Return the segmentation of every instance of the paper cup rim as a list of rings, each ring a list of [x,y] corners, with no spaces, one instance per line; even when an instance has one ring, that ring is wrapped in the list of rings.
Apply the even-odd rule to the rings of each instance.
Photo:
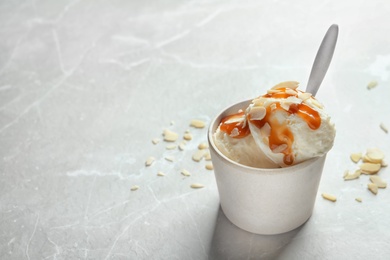
[[[230,109],[236,106],[239,108],[241,104],[243,109],[245,109],[244,105],[249,103],[253,100],[244,100],[228,106],[221,110],[213,120],[212,120],[208,130],[208,141],[212,150],[223,160],[235,167],[241,168],[249,170],[254,173],[265,174],[284,174],[294,172],[300,169],[304,169],[309,165],[320,159],[322,157],[316,157],[299,163],[291,166],[275,168],[262,168],[249,166],[242,164],[230,159],[226,156],[219,150],[215,144],[213,136],[216,129],[217,128],[222,117],[228,115],[226,112]]]

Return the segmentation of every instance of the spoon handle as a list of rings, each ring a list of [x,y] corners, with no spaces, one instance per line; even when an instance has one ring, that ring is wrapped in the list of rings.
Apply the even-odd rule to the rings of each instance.
[[[330,64],[333,55],[337,40],[338,34],[338,25],[333,23],[330,27],[324,37],[318,51],[314,61],[308,82],[306,92],[308,92],[315,96],[324,78]]]

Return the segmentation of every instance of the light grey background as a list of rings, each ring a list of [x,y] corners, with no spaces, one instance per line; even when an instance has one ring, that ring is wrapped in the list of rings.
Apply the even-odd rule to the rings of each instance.
[[[390,158],[389,135],[379,128],[380,122],[390,127],[390,36],[390,2],[386,0],[364,1],[221,1],[37,1],[1,1],[0,9],[0,259],[272,259],[388,259],[390,252],[390,195],[388,189],[380,190],[376,197],[367,190],[368,178],[345,182],[342,177],[345,170],[357,168],[349,159],[350,152],[363,152],[370,147],[380,147]],[[241,230],[231,224],[220,209],[218,194],[213,172],[205,169],[205,162],[194,163],[191,158],[200,142],[206,141],[206,129],[189,128],[189,121],[195,117],[209,123],[213,116],[230,104],[260,95],[268,88],[281,81],[298,80],[304,90],[316,51],[326,30],[333,22],[340,26],[339,40],[331,66],[317,97],[324,104],[336,125],[337,135],[334,147],[328,155],[313,215],[304,226],[288,233],[275,236],[254,235]],[[166,143],[152,144],[151,139],[160,136],[164,128],[172,129],[182,135],[188,128],[194,136],[184,151],[165,149]],[[322,200],[320,192],[332,193],[339,199],[336,203]],[[150,167],[144,167],[145,159],[153,155],[157,161]],[[379,175],[390,182],[390,170],[384,167]],[[196,181],[206,187],[196,191],[188,186]],[[373,80],[379,81],[376,88],[367,91],[366,85]],[[193,174],[186,178],[179,173],[184,167]],[[174,164],[163,158],[168,155],[176,156]],[[163,171],[167,176],[158,178],[157,171]],[[129,189],[134,185],[141,187],[136,192]],[[355,197],[362,197],[363,203],[356,202]]]

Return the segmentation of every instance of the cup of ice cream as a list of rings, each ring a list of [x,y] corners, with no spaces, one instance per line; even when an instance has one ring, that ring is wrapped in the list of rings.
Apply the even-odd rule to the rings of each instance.
[[[213,165],[220,198],[221,208],[228,219],[237,226],[249,232],[260,234],[277,234],[287,232],[300,226],[308,220],[312,214],[327,152],[332,148],[335,135],[335,129],[321,103],[309,93],[298,90],[298,83],[293,81],[281,83],[268,90],[267,93],[254,99],[241,102],[224,109],[211,123],[208,133],[208,138]]]

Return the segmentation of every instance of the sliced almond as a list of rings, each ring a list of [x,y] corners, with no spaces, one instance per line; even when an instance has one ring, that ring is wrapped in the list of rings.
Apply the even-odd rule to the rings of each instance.
[[[178,135],[177,133],[172,131],[168,129],[166,129],[163,131],[164,141],[173,142],[174,142],[178,139]]]
[[[157,176],[165,176],[165,174],[163,172],[159,171],[158,170]]]
[[[239,135],[239,131],[238,128],[233,128],[233,129],[230,134],[229,136],[234,137],[238,136]]]
[[[375,163],[381,163],[385,156],[383,152],[380,150],[376,148],[370,148],[372,149],[368,149],[366,153],[366,156],[370,162]]]
[[[298,88],[299,84],[299,82],[295,81],[284,81],[286,82],[282,82],[278,84],[271,88],[272,89],[278,89],[285,88],[294,89]]]
[[[368,183],[368,185],[367,185],[369,190],[374,194],[376,195],[378,192],[378,186],[376,184],[372,183]]]
[[[355,163],[359,162],[362,157],[362,153],[352,153],[350,156],[351,160]]]
[[[365,162],[369,162],[370,163],[371,162],[369,158],[365,155],[363,156],[362,157],[362,161]]]
[[[183,141],[179,144],[179,149],[183,151],[184,150],[185,150],[186,143],[187,142]]]
[[[208,170],[213,170],[213,164],[211,163],[209,163],[205,165],[205,168]]]
[[[369,157],[366,155],[365,154],[362,158],[362,161],[366,163],[382,163],[380,162],[374,161]]]
[[[289,111],[290,107],[290,105],[293,103],[285,102],[281,102],[280,105],[285,111]]]
[[[190,126],[197,128],[204,128],[205,126],[205,122],[204,122],[201,120],[193,119],[192,121],[191,119]]]
[[[367,86],[367,90],[368,88],[369,90],[377,86],[378,84],[378,82],[374,80],[374,81],[369,82]]]
[[[193,136],[191,133],[185,133],[183,137],[184,139],[188,141],[191,140],[192,140]]]
[[[355,170],[354,175],[360,176],[362,173],[363,172],[359,169],[357,170]]]
[[[276,89],[268,89],[267,92],[267,94],[272,94],[282,92],[280,90]]]
[[[160,139],[158,138],[154,138],[153,140],[152,138],[152,143],[155,144],[159,143],[160,141]]]
[[[205,150],[198,150],[193,154],[192,158],[194,161],[199,162],[205,155]]]
[[[298,94],[298,98],[299,98],[304,101],[308,99],[312,96],[312,94],[307,92],[301,92],[299,93]]]
[[[327,193],[323,193],[321,194],[323,198],[333,202],[336,202],[337,198],[333,195]]]
[[[192,175],[190,173],[188,170],[182,169],[181,172],[182,175],[187,177]]]
[[[356,200],[356,201],[361,203],[362,202],[362,198],[358,197],[354,199]]]
[[[382,159],[381,166],[382,167],[387,167],[388,165],[387,161],[383,160]]]
[[[288,148],[288,145],[286,144],[282,144],[278,146],[271,151],[274,153],[280,153],[284,151]]]
[[[380,123],[380,128],[386,133],[388,133],[388,128],[382,123]]]
[[[204,188],[203,187],[205,186],[203,184],[197,183],[193,183],[193,185],[192,183],[190,187],[194,189]]]
[[[267,137],[270,136],[271,131],[271,127],[269,123],[265,123],[261,129],[260,130],[261,134],[263,137]],[[267,140],[267,144],[268,146],[268,142]]]
[[[249,112],[250,118],[252,120],[261,120],[265,117],[266,113],[266,109],[263,107],[258,107],[254,106],[256,107],[252,107]]]
[[[257,98],[252,101],[253,106],[264,106],[265,98],[261,97]],[[278,90],[274,90],[273,93],[277,93],[281,91]]]
[[[245,117],[243,116],[236,116],[234,117],[233,117],[224,122],[224,124],[234,124],[243,122],[245,119]]]
[[[206,161],[210,161],[211,159],[211,155],[209,151],[206,151],[204,155],[204,157]]]
[[[363,174],[373,174],[377,173],[380,169],[381,168],[381,164],[377,163],[371,163],[365,162],[367,163],[362,163],[360,166],[360,168]]]
[[[168,161],[173,162],[175,160],[174,156],[165,156],[165,159]]]
[[[382,179],[378,176],[377,175],[373,175],[369,177],[370,181],[378,186],[378,188],[386,188],[387,186],[387,182]]]
[[[171,150],[176,149],[177,145],[173,144],[169,145],[167,145],[166,148],[167,150]]]
[[[149,157],[148,157],[145,163],[146,166],[148,166],[152,165],[155,160],[156,159],[152,156],[151,156]]]
[[[201,142],[198,146],[198,149],[202,150],[205,149],[209,148],[209,147],[208,143],[204,142],[202,144]]]
[[[359,178],[362,172],[361,170],[357,170],[353,173],[349,173],[349,171],[346,171],[346,174],[344,176],[344,180],[351,180]]]
[[[298,93],[293,89],[289,88],[288,87],[285,91],[286,94],[293,95],[297,95]]]
[[[130,191],[135,191],[139,189],[139,186],[137,185],[133,185],[130,189],[132,190]]]
[[[321,109],[323,109],[323,105],[316,100],[317,99],[312,98],[311,100],[312,104]]]

